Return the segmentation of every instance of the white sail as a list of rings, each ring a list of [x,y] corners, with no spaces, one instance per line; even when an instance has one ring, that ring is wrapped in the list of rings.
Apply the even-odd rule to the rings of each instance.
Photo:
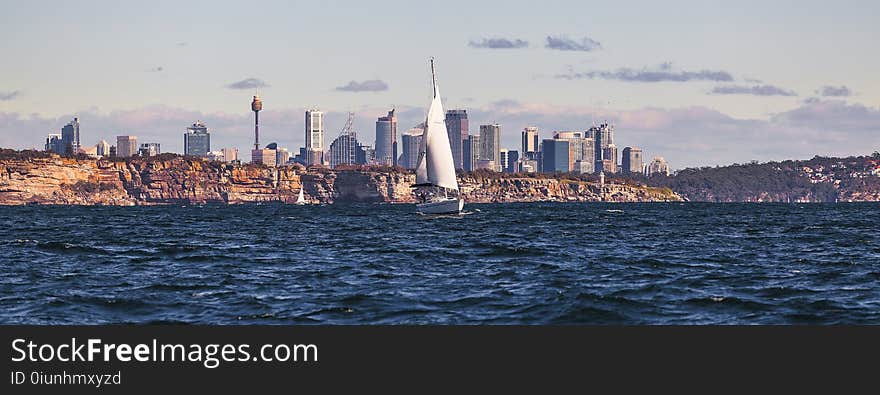
[[[303,188],[301,188],[298,196],[297,203],[299,203],[300,204],[305,203],[304,194]]]
[[[452,153],[445,122],[445,113],[443,109],[437,84],[434,78],[434,95],[428,113],[423,139],[425,146],[425,170],[427,182],[444,188],[458,190],[458,187]],[[432,76],[434,71],[432,59]],[[417,180],[418,178],[418,167],[417,169]]]

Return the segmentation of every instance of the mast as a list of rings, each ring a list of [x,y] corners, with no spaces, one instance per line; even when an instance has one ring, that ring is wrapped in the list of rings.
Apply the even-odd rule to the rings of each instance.
[[[432,57],[431,56],[430,61],[432,77],[432,81],[433,97],[437,98],[437,87],[435,70],[434,63],[434,58]]]

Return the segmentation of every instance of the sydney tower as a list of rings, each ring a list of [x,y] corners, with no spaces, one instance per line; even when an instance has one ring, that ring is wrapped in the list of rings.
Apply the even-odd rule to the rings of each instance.
[[[259,143],[259,113],[262,109],[262,102],[259,96],[254,95],[251,105],[252,110],[255,114],[255,137],[254,150],[260,150]]]

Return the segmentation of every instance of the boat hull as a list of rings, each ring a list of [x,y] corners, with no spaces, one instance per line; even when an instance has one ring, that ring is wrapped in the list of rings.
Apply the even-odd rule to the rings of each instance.
[[[442,200],[423,203],[420,203],[416,205],[418,212],[424,214],[458,214],[463,210],[464,204],[464,200],[459,198],[451,198]]]

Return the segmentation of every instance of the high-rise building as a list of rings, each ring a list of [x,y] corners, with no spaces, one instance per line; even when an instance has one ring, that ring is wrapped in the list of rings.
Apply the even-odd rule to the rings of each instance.
[[[330,156],[329,160],[331,168],[341,165],[352,165],[357,163],[357,151],[359,144],[355,132],[351,131],[342,133],[330,144]]]
[[[670,168],[668,164],[664,158],[660,156],[655,156],[652,160],[648,165],[646,169],[646,175],[651,176],[657,174],[668,176],[670,175]]]
[[[63,127],[61,131],[61,136],[62,152],[58,152],[66,155],[74,155],[80,150],[80,124],[77,117]]]
[[[109,143],[102,139],[99,143],[97,143],[95,147],[96,155],[102,157],[109,157],[110,153],[110,147]]]
[[[46,139],[45,146],[44,150],[53,152],[63,154],[65,149],[62,138],[62,134],[57,134],[49,133]]]
[[[480,125],[480,144],[479,159],[482,160],[492,161],[494,166],[492,170],[501,172],[500,151],[501,147],[500,145],[501,125],[494,123],[495,124]]]
[[[607,171],[603,165],[605,164],[604,160],[609,159],[605,157],[605,150],[608,146],[613,144],[613,137],[614,127],[606,122],[597,127],[595,126],[591,128],[588,132],[594,138],[595,148],[595,160],[596,164],[595,168],[595,172]]]
[[[463,170],[472,171],[477,169],[477,163],[480,159],[480,151],[481,147],[480,140],[480,135],[469,135],[463,147]]]
[[[160,143],[142,143],[139,148],[138,153],[141,157],[149,157],[159,155],[161,152],[160,147]]]
[[[570,151],[570,143],[566,140],[546,139],[542,141],[541,151],[543,164],[542,171],[545,172],[568,172],[571,170]]]
[[[365,145],[358,145],[356,152],[356,164],[371,164],[375,163],[375,150],[371,146]]]
[[[126,135],[122,136],[117,136],[116,153],[116,157],[120,157],[124,158],[133,156],[133,155],[137,154],[137,136]]]
[[[276,152],[277,148],[277,144],[272,143],[261,149],[255,149],[251,151],[252,155],[251,163],[256,164],[260,164],[272,167],[276,166],[277,162],[277,157]]]
[[[603,149],[602,162],[602,166],[601,171],[607,173],[617,173],[618,171],[617,167],[618,159],[618,151],[615,145],[613,143],[608,145]]]
[[[524,158],[529,159],[535,159],[536,153],[540,150],[539,141],[539,132],[537,127],[526,127],[522,132],[521,152]]]
[[[188,127],[184,135],[184,154],[192,156],[205,157],[210,150],[210,135],[205,124],[198,120],[197,122]]]
[[[238,156],[239,153],[238,148],[222,148],[221,150],[223,158],[223,161],[228,162],[234,161],[239,159]]]
[[[627,174],[641,174],[644,166],[642,149],[634,147],[625,147],[622,152],[622,173]]]
[[[411,128],[401,136],[402,148],[402,153],[399,164],[400,165],[406,168],[415,169],[418,163],[420,146],[423,135],[423,129],[419,128]]]
[[[469,130],[469,124],[467,112],[463,109],[453,109],[447,111],[445,120],[450,146],[452,151],[454,164],[456,169],[464,169],[463,145],[468,138]]]
[[[112,158],[116,158],[117,156],[117,146],[115,145],[111,145],[109,151],[109,157]]]
[[[279,148],[277,149],[276,150],[276,164],[277,166],[281,166],[286,165],[290,158],[290,154],[288,149],[284,148]]]
[[[520,162],[519,151],[515,150],[509,150],[508,153],[508,162],[506,171],[510,173],[517,173],[521,171]]]
[[[397,153],[397,119],[394,108],[384,117],[379,117],[376,123],[376,134],[375,147],[376,162],[383,165],[390,166],[396,165]]]
[[[226,162],[222,151],[211,151],[206,154],[205,157],[208,161],[215,161]]]
[[[500,166],[500,170],[498,171],[504,172],[508,171],[509,162],[509,158],[508,154],[509,150],[505,148],[501,148],[499,152],[499,159],[498,163]]]
[[[580,171],[583,169],[589,169],[589,173],[593,173],[594,161],[595,163],[594,144],[593,138],[585,138],[586,133],[579,131],[556,131],[553,136],[554,140],[564,140],[569,142],[570,153],[569,158],[571,163],[570,168],[574,171]],[[589,162],[589,165],[581,164],[575,169],[575,162]]]
[[[572,171],[576,173],[583,174],[593,174],[595,161],[592,159],[589,160],[580,160],[574,161]]]
[[[305,112],[305,137],[306,159],[306,164],[310,165],[315,164],[323,164],[324,140],[324,113],[316,109],[312,109]]]

